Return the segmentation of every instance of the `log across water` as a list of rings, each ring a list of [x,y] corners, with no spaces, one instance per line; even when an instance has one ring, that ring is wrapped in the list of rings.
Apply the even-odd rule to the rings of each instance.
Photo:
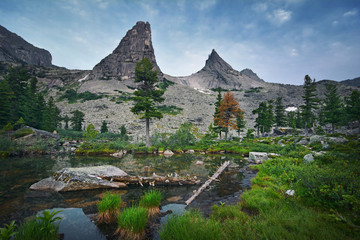
[[[146,177],[136,176],[132,176],[110,177],[100,177],[107,180],[111,182],[121,182],[126,184],[127,185],[138,185],[142,186],[146,185],[155,186],[168,186],[195,185],[200,183],[200,179],[199,181],[196,177],[169,177],[159,176],[155,175],[157,176]]]

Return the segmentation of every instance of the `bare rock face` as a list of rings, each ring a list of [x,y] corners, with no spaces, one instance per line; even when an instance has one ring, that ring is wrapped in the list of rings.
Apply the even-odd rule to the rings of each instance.
[[[56,172],[53,176],[42,180],[30,186],[30,190],[47,191],[54,191],[59,192],[74,191],[91,189],[106,188],[119,188],[126,187],[126,184],[113,182],[102,179],[102,177],[110,177],[108,178],[127,176],[127,173],[116,167],[108,165],[103,166],[88,167],[78,168],[66,168]]]
[[[38,48],[29,43],[19,36],[11,32],[2,26],[0,24],[0,61],[5,61],[9,62],[22,63],[39,66],[52,66],[52,57],[50,53],[46,50]]]
[[[166,76],[169,80],[198,89],[212,89],[220,87],[224,89],[245,89],[261,87],[265,87],[265,82],[256,75],[252,70],[248,69],[243,70],[240,72],[234,69],[219,56],[217,52],[213,49],[206,62],[205,66],[201,70],[196,73],[189,76],[183,77],[176,77]]]
[[[91,79],[104,80],[109,80],[113,79],[122,80],[133,80],[135,76],[135,67],[136,63],[140,61],[146,56],[153,64],[155,69],[160,73],[161,73],[160,69],[157,65],[151,39],[151,33],[150,24],[147,22],[143,22],[139,21],[132,29],[128,31],[126,35],[121,41],[117,48],[109,55],[102,60],[94,67],[91,75]]]

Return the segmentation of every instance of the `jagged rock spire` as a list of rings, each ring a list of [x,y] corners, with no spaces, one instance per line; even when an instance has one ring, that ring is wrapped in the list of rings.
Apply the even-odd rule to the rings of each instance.
[[[206,61],[205,68],[204,66],[203,70],[213,70],[220,71],[229,70],[233,70],[233,68],[221,58],[215,50],[214,48]]]
[[[155,69],[160,73],[161,73],[160,69],[157,65],[151,39],[151,31],[150,24],[147,22],[138,21],[132,29],[128,31],[116,49],[93,68],[92,77],[98,79],[114,79],[123,80],[134,79],[135,73],[135,67],[136,63],[140,61],[145,57],[149,58],[149,59],[153,64]]]

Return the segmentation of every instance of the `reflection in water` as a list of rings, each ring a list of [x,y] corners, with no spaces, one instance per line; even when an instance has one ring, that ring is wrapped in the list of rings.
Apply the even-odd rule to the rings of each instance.
[[[108,164],[118,167],[132,175],[151,176],[154,172],[158,175],[176,174],[182,176],[196,176],[203,182],[217,170],[217,169],[224,161],[231,160],[233,164],[220,176],[220,181],[213,184],[213,189],[205,194],[207,200],[218,197],[222,197],[238,191],[241,187],[240,182],[243,177],[238,171],[239,167],[243,166],[243,157],[234,155],[202,155],[192,154],[175,155],[169,158],[162,156],[144,155],[136,156],[128,154],[124,158],[96,157],[87,157],[89,156],[78,157],[65,155],[57,156],[53,159],[49,156],[43,157],[28,157],[0,159],[0,222],[8,222],[12,219],[21,219],[34,214],[38,211],[43,209],[60,207],[64,208],[71,207],[83,208],[85,213],[96,213],[96,204],[107,190],[92,190],[62,193],[41,192],[29,191],[30,185],[53,174],[53,172],[61,169],[65,167],[78,167],[102,165]],[[171,203],[182,203],[200,186],[157,187],[163,194],[163,205]],[[134,205],[148,188],[137,187],[136,186],[121,190],[112,189],[110,191],[119,193],[128,206]],[[198,166],[194,163],[199,160],[206,164]]]

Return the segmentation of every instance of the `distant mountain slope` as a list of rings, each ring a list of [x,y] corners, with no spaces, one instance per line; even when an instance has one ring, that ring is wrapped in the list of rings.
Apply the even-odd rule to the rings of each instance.
[[[24,63],[32,65],[41,66],[52,66],[52,57],[49,51],[42,49],[36,47],[29,43],[19,36],[11,32],[4,27],[0,25],[0,61],[4,61],[18,63]]]
[[[212,89],[220,87],[224,89],[247,89],[261,87],[265,87],[265,82],[256,75],[253,71],[249,69],[245,69],[240,72],[234,69],[219,56],[217,52],[213,49],[206,62],[205,66],[199,71],[189,76],[181,77],[174,77],[167,75],[165,77],[170,80],[174,82],[195,88],[200,89]]]
[[[360,87],[360,77],[356,78],[342,81],[340,82],[343,83],[347,85],[356,87]]]

